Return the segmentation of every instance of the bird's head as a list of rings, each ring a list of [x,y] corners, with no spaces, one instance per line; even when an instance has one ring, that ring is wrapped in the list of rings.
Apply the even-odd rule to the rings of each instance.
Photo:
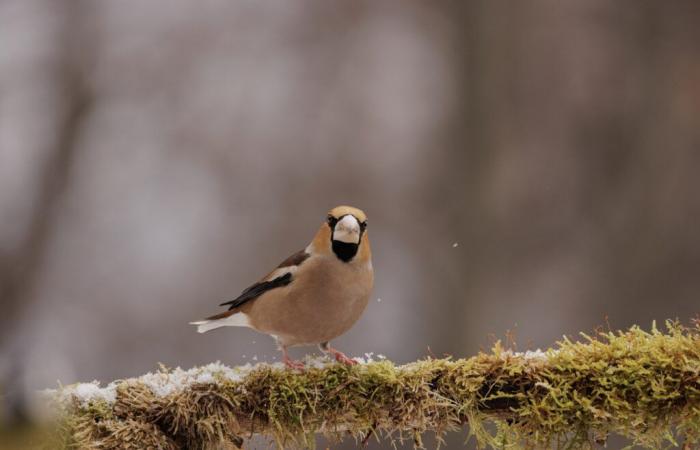
[[[327,221],[328,225],[331,229],[331,241],[348,244],[359,244],[367,226],[367,219],[365,213],[359,209],[347,206],[340,206],[331,210],[327,216]]]
[[[315,249],[324,253],[332,253],[344,262],[369,259],[369,243],[366,236],[367,220],[366,214],[362,210],[349,206],[338,206],[328,212],[326,223],[321,226],[313,243]]]

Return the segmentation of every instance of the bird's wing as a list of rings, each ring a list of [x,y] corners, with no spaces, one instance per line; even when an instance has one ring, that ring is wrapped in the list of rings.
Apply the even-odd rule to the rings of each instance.
[[[241,293],[239,297],[230,301],[220,304],[220,306],[230,305],[229,310],[235,309],[245,303],[258,297],[267,291],[290,284],[292,280],[292,272],[287,272],[283,275],[281,275],[273,279],[259,282],[249,287]]]
[[[292,282],[294,273],[301,264],[308,259],[311,255],[304,250],[300,250],[286,259],[272,272],[260,281],[247,288],[236,298],[230,301],[220,304],[220,306],[229,305],[229,311],[230,311],[260,296],[264,293],[270,290],[288,285]],[[213,320],[222,314],[206,319]]]

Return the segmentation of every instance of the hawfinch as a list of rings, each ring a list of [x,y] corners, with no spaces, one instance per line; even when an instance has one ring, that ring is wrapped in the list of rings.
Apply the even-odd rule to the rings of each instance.
[[[283,353],[283,361],[289,368],[303,368],[303,363],[289,359],[287,347],[318,344],[321,351],[334,356],[337,361],[350,365],[357,363],[329,345],[329,341],[348,331],[361,315],[367,304],[373,284],[373,272],[369,239],[367,235],[367,220],[364,211],[348,206],[339,206],[331,210],[309,245],[285,260],[275,269],[259,281],[246,289],[236,299],[220,304],[229,306],[228,310],[191,324],[197,325],[199,334],[224,326],[246,326],[274,337]]]

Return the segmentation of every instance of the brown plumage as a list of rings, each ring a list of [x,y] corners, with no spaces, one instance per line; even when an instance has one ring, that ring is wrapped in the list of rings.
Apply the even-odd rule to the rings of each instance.
[[[328,213],[327,221],[322,224],[310,244],[303,250],[292,255],[261,280],[243,291],[240,296],[221,305],[229,305],[229,310],[197,322],[199,333],[224,326],[246,326],[275,337],[284,355],[284,362],[291,367],[301,367],[300,363],[289,360],[286,350],[289,346],[318,344],[323,351],[331,354],[339,361],[350,364],[355,362],[328,345],[329,341],[345,333],[359,319],[367,304],[373,284],[373,271],[369,238],[366,230],[367,218],[363,211],[349,206],[338,206]]]

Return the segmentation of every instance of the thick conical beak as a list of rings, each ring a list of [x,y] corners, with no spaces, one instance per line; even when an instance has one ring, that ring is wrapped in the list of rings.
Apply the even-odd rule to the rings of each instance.
[[[352,215],[346,215],[336,223],[333,233],[333,240],[348,243],[358,244],[360,240],[360,226],[358,220]]]

